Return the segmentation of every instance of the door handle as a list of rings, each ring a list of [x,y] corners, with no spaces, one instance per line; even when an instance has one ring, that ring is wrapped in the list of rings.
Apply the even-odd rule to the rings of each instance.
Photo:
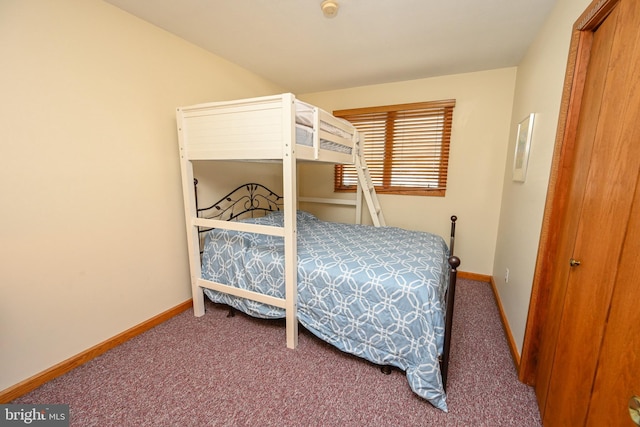
[[[569,263],[571,267],[576,267],[581,265],[581,262],[578,260],[571,258]]]

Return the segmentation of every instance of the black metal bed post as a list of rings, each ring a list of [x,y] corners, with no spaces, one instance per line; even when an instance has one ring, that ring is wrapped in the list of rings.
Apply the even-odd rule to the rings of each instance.
[[[454,254],[455,234],[455,230],[456,226],[457,216],[453,215],[450,219],[451,219],[451,223],[450,242],[450,256],[453,256]]]
[[[195,177],[193,181],[194,191],[195,207],[196,217],[200,216],[199,210],[198,197],[197,184],[198,186],[198,179],[196,178]],[[198,240],[200,256],[201,254],[202,256],[203,248],[201,237],[201,227],[197,226],[198,236]]]
[[[457,269],[461,262],[457,256],[453,255],[455,236],[455,228],[457,217],[452,215],[451,222],[450,256],[448,260],[450,268],[449,273],[449,284],[447,292],[446,305],[445,334],[441,364],[441,375],[443,387],[446,393],[450,352],[455,295],[457,276]]]
[[[195,177],[194,180],[194,192],[195,198],[196,214],[198,211],[198,196],[197,189],[198,181]]]

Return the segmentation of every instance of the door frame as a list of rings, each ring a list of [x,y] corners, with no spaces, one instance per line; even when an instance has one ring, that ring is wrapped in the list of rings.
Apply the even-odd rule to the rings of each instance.
[[[575,146],[578,123],[594,32],[620,0],[593,0],[574,24],[571,39],[552,161],[536,263],[533,280],[532,289],[520,363],[518,371],[520,381],[530,385],[534,385],[537,370],[541,336],[545,320],[549,312],[548,308],[553,268],[558,249],[557,244],[561,231],[561,221],[567,208],[567,195],[572,176],[580,165],[574,165]]]

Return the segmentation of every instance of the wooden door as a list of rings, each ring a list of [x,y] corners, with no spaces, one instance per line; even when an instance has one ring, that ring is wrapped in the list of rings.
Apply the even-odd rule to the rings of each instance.
[[[640,165],[640,143],[638,131],[640,120],[640,9],[638,0],[621,0],[594,32],[573,153],[574,167],[560,229],[549,301],[548,318],[542,331],[536,380],[536,390],[545,426],[581,426],[604,415],[606,423],[593,425],[624,425],[630,422],[628,411],[615,423],[611,424],[611,404],[625,410],[630,391],[635,385],[626,384],[627,389],[619,387],[619,382],[611,382],[611,377],[618,377],[618,370],[628,368],[605,362],[604,356],[619,363],[619,359],[612,355],[621,344],[618,340],[630,338],[625,332],[634,326],[628,323],[625,303],[616,303],[615,318],[608,319],[614,291],[617,300],[635,293],[620,295],[617,289],[625,270],[627,279],[634,274],[620,262],[621,256],[634,257],[622,250],[638,250],[626,241]],[[598,371],[597,393],[591,394]]]
[[[614,425],[618,426],[631,425],[627,403],[632,396],[640,396],[640,310],[638,304],[640,297],[640,180],[639,176],[640,142],[640,5],[637,1],[626,1],[633,4],[623,7],[620,28],[620,37],[624,40],[620,55],[612,60],[626,62],[625,72],[616,76],[621,82],[620,101],[624,106],[619,117],[616,138],[627,146],[621,154],[629,157],[625,163],[625,168],[629,173],[622,185],[628,185],[627,190],[630,194],[635,193],[630,210],[620,258],[617,267],[617,274],[604,336],[598,362],[598,367],[587,418],[587,425],[592,426]],[[632,181],[635,175],[636,181]]]
[[[637,256],[640,252],[640,190],[636,184],[635,199],[631,213],[629,226],[622,252],[616,284],[612,300],[608,323],[599,359],[599,363],[588,413],[588,426],[598,427],[610,425],[615,426],[634,426],[630,421],[627,403],[632,396],[640,396],[640,311],[638,307],[640,276],[640,261]],[[636,132],[636,142],[640,136]]]

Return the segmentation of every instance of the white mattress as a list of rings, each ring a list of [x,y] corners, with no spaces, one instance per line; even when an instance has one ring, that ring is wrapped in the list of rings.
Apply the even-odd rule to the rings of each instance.
[[[313,132],[311,128],[304,125],[296,124],[296,143],[304,146],[313,147]],[[343,153],[350,154],[352,153],[352,148],[338,143],[322,139],[320,139],[320,148],[326,150],[330,151]]]
[[[300,125],[312,128],[314,120],[314,106],[298,100],[296,100],[296,123]],[[328,132],[332,134],[343,138],[350,139],[353,137],[353,133],[346,132],[342,129],[336,127],[331,124],[321,121],[320,122],[320,126],[321,130]],[[352,126],[347,120],[339,119],[342,121]]]

